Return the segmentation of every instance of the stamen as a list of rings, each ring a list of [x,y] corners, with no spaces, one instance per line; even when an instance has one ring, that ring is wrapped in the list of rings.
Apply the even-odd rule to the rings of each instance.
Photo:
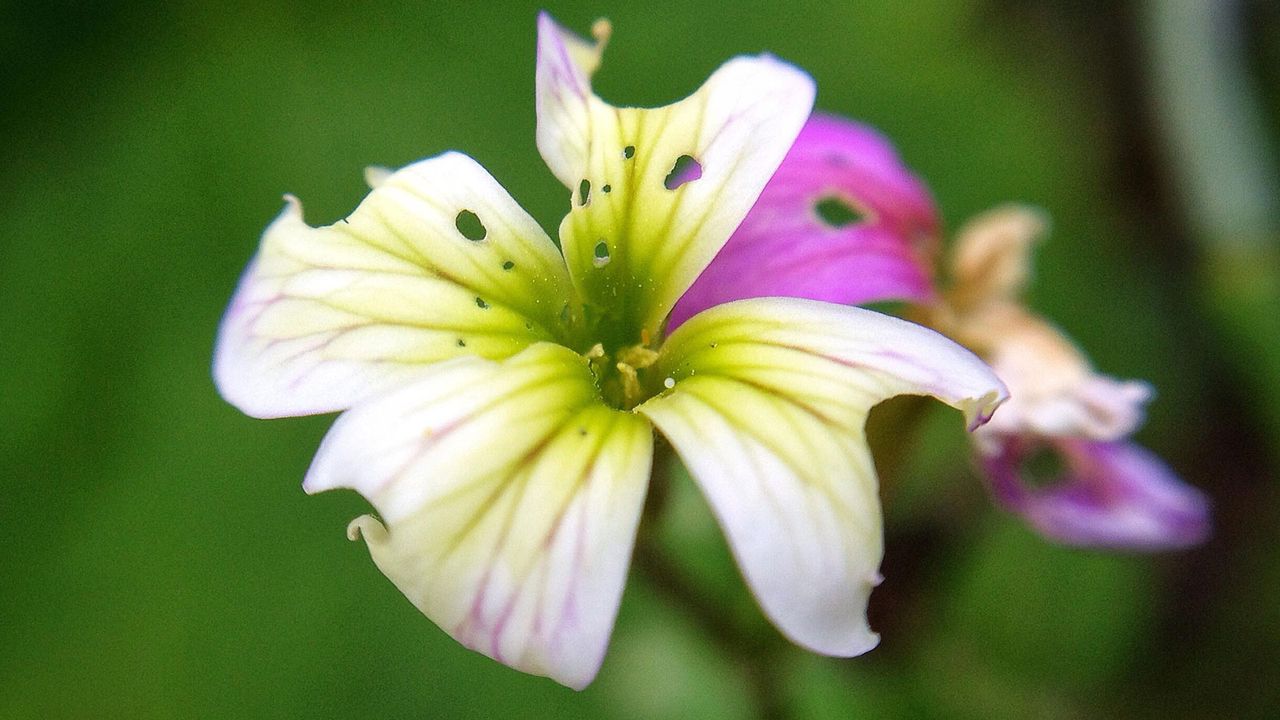
[[[622,381],[624,402],[629,406],[633,404],[640,398],[642,391],[639,381],[638,374],[635,368],[628,364],[620,361],[616,365],[616,369],[620,372]]]
[[[636,369],[644,369],[650,367],[657,361],[659,354],[655,351],[642,345],[636,345],[624,348],[618,351],[618,356],[619,360]]]
[[[602,51],[604,46],[608,41],[611,36],[612,30],[612,26],[609,20],[604,18],[599,18],[593,24],[591,30],[592,35],[599,45],[599,50]]]

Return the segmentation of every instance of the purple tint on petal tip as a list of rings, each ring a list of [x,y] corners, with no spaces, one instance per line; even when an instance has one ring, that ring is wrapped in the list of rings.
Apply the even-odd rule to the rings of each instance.
[[[701,310],[737,299],[767,296],[788,296],[848,304],[893,300],[926,301],[933,297],[932,268],[940,222],[928,189],[903,165],[892,145],[874,129],[837,117],[814,114],[805,125],[792,148],[737,231],[672,311],[670,330]],[[855,212],[851,222],[832,225],[818,210],[823,201],[833,201]]]
[[[1016,437],[1002,437],[995,453],[980,459],[997,500],[1008,510],[1020,515],[1043,536],[1064,544],[1134,550],[1155,551],[1189,547],[1205,541],[1211,532],[1209,501],[1199,490],[1181,481],[1158,457],[1133,443],[1061,438],[1032,441]],[[1063,470],[1051,485],[1040,487],[1029,484],[1024,464],[1038,451],[1049,451],[1063,463]]]
[[[538,29],[538,41],[536,49],[537,59],[535,66],[538,71],[549,73],[548,84],[557,89],[571,86],[581,97],[586,97],[590,91],[589,85],[573,61],[556,24],[549,14],[545,10],[540,12],[537,19]]]

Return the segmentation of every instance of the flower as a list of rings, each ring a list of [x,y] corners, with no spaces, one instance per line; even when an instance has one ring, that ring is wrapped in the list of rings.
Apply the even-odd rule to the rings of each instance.
[[[769,618],[793,641],[821,653],[853,656],[876,645],[864,613],[881,557],[881,521],[873,466],[862,434],[867,411],[885,397],[905,393],[932,395],[964,411],[972,426],[984,421],[1004,396],[1003,386],[977,357],[931,330],[870,311],[799,299],[747,299],[706,309],[668,335],[664,326],[671,309],[740,223],[785,154],[809,113],[815,89],[805,73],[767,56],[736,58],[720,68],[688,99],[657,109],[615,109],[594,95],[589,82],[609,33],[608,23],[596,23],[593,43],[561,29],[545,14],[538,19],[537,146],[551,171],[570,189],[570,211],[559,227],[562,251],[477,163],[452,152],[389,173],[369,173],[374,189],[350,216],[328,227],[310,228],[294,198],[268,228],[221,325],[213,369],[222,395],[251,416],[272,417],[344,411],[326,436],[303,483],[308,493],[343,487],[360,491],[381,516],[354,519],[347,534],[365,540],[376,564],[421,611],[461,643],[519,669],[581,689],[597,674],[615,618],[649,478],[655,428],[670,441],[709,500],[749,584]]]
[[[1011,398],[974,436],[976,457],[999,503],[1026,519],[1042,535],[1063,543],[1138,549],[1164,549],[1195,544],[1208,536],[1208,506],[1200,492],[1180,481],[1158,458],[1124,440],[1142,423],[1144,406],[1153,393],[1147,383],[1116,380],[1095,372],[1083,354],[1060,331],[1024,306],[1021,295],[1030,277],[1030,251],[1047,224],[1041,213],[1018,205],[1000,208],[976,218],[960,232],[948,263],[949,289],[942,295],[933,289],[938,217],[925,187],[905,168],[888,142],[872,129],[837,117],[816,115],[810,119],[752,211],[676,309],[673,320],[721,302],[767,294],[854,303],[904,300],[915,304],[911,315],[964,345],[989,362],[1010,390]],[[852,221],[838,227],[823,219],[819,208],[834,197],[859,211]],[[1047,455],[1063,468],[1054,477],[1037,477],[1030,465]]]
[[[1030,275],[1030,252],[1048,224],[1038,211],[1019,206],[1005,206],[980,215],[960,230],[950,262],[952,285],[944,301],[933,308],[933,325],[985,357],[1010,389],[1011,398],[991,424],[974,434],[979,460],[997,499],[1046,537],[1065,544],[1140,550],[1162,550],[1196,545],[1208,537],[1210,527],[1208,503],[1202,493],[1181,481],[1159,458],[1125,439],[1141,425],[1152,390],[1145,382],[1116,380],[1095,372],[1082,352],[1060,331],[1022,305],[1021,296]],[[1034,465],[1046,456],[1051,466],[1046,473]]]
[[[1007,508],[1023,517],[1031,526],[1045,536],[1065,544],[1137,550],[1163,550],[1196,545],[1207,538],[1209,531],[1207,504],[1202,494],[1176,477],[1159,458],[1132,442],[1090,440],[1070,435],[1039,439],[1025,433],[1000,436],[991,446],[980,454],[980,461],[996,497]],[[1033,476],[1037,450],[1060,464],[1046,479]]]

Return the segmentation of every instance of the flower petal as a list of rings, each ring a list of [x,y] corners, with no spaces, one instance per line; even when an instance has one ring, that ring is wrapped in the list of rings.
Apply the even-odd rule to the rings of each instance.
[[[377,186],[350,216],[328,227],[312,228],[303,221],[300,204],[290,197],[283,213],[265,231],[260,250],[246,272],[219,330],[214,372],[218,388],[230,402],[256,418],[328,412],[343,409],[430,363],[464,354],[493,358],[508,357],[536,341],[558,337],[560,311],[573,295],[564,265],[551,240],[484,169],[466,155],[448,153],[407,167],[390,175],[370,175]]]
[[[386,525],[366,515],[353,521],[349,534],[364,537],[375,563],[422,612],[466,646],[523,671],[543,675],[579,690],[591,681],[599,668],[617,611],[650,470],[653,431],[643,418],[602,406],[584,359],[561,347],[541,343],[502,363],[464,357],[427,369],[420,380],[362,404],[340,417],[323,443],[303,486],[311,493],[340,486],[355,489],[372,502]]]
[[[788,154],[737,231],[675,307],[669,324],[673,328],[703,309],[739,298],[773,296],[798,297],[848,304],[893,300],[928,301],[934,297],[932,278],[937,247],[938,215],[927,188],[904,166],[891,144],[872,128],[840,118],[816,114],[804,126]],[[822,215],[826,203],[851,212],[838,225]]]
[[[1030,525],[1047,538],[1064,544],[1153,551],[1188,547],[1204,541],[1210,532],[1209,503],[1200,491],[1182,482],[1159,458],[1139,446],[1126,442],[1100,442],[1075,438],[1034,439],[1029,436],[1001,436],[999,443],[985,442],[981,462],[996,498],[1009,510],[1022,516]],[[1024,465],[1039,451],[1052,453],[1065,465],[1061,474],[1047,486],[1033,485]]]
[[[1095,372],[1082,352],[1057,328],[1013,301],[994,301],[986,304],[982,310],[956,316],[961,321],[952,325],[953,337],[985,357],[1010,390],[1011,397],[986,429],[1006,434],[1026,433],[1059,436],[1075,436],[1099,440],[1117,440],[1133,432],[1142,422],[1146,405],[1154,393],[1147,383],[1135,380],[1118,380]]]
[[[881,517],[874,466],[863,434],[867,412],[878,402],[898,394],[928,394],[964,411],[971,424],[981,423],[1004,397],[1004,388],[988,368],[967,351],[926,328],[866,310],[798,299],[767,298],[745,300],[719,306],[695,316],[669,338],[656,367],[667,379],[668,391],[638,407],[669,438],[709,500],[747,580],[767,614],[790,639],[815,651],[845,657],[872,649],[878,638],[867,626],[865,611],[882,555]]]
[[[572,36],[544,14],[540,17],[537,79],[538,147],[551,170],[573,192],[572,209],[559,228],[562,246],[576,287],[598,317],[608,317],[610,325],[640,335],[642,328],[655,338],[673,305],[715,255],[741,221],[784,156],[809,113],[815,92],[811,78],[792,66],[767,56],[736,58],[720,68],[688,99],[657,109],[615,108],[593,94],[589,82],[602,48]],[[618,345],[639,342],[638,336],[618,339]],[[597,37],[603,42],[608,27],[598,25]]]
[[[1005,205],[985,212],[966,223],[958,232],[950,265],[953,285],[947,301],[960,312],[970,311],[988,302],[1016,299],[1026,290],[1031,274],[1031,256],[1034,245],[1047,233],[1049,222],[1047,214],[1033,207],[1018,205]]]

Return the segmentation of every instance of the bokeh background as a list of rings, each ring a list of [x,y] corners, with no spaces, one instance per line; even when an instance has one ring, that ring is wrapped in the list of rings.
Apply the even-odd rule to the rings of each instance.
[[[1139,437],[1215,500],[1215,538],[1197,550],[1150,556],[1052,547],[989,503],[970,466],[955,416],[929,416],[887,479],[887,579],[872,602],[882,647],[857,660],[826,660],[788,645],[758,614],[703,503],[687,479],[678,476],[658,532],[677,568],[634,571],[601,676],[581,694],[515,672],[461,648],[413,609],[342,530],[366,506],[353,492],[305,497],[298,484],[331,417],[254,422],[219,400],[208,376],[214,330],[235,282],[286,191],[302,197],[312,224],[337,220],[361,199],[365,164],[398,165],[454,148],[478,159],[550,230],[569,202],[534,150],[534,3],[48,1],[0,5],[0,700],[0,718],[481,718],[1274,717],[1280,705],[1280,299],[1277,263],[1280,100],[1280,8],[1269,2],[982,0],[931,3],[744,0],[725,5],[547,2],[558,19],[583,33],[601,15],[616,27],[597,88],[612,101],[653,105],[685,96],[730,55],[767,50],[807,68],[819,81],[818,107],[878,125],[933,189],[949,227],[1001,201],[1028,201],[1052,213],[1054,233],[1040,251],[1033,305],[1073,334],[1105,373],[1151,380],[1161,392]],[[725,624],[754,639],[746,645],[726,640]]]

